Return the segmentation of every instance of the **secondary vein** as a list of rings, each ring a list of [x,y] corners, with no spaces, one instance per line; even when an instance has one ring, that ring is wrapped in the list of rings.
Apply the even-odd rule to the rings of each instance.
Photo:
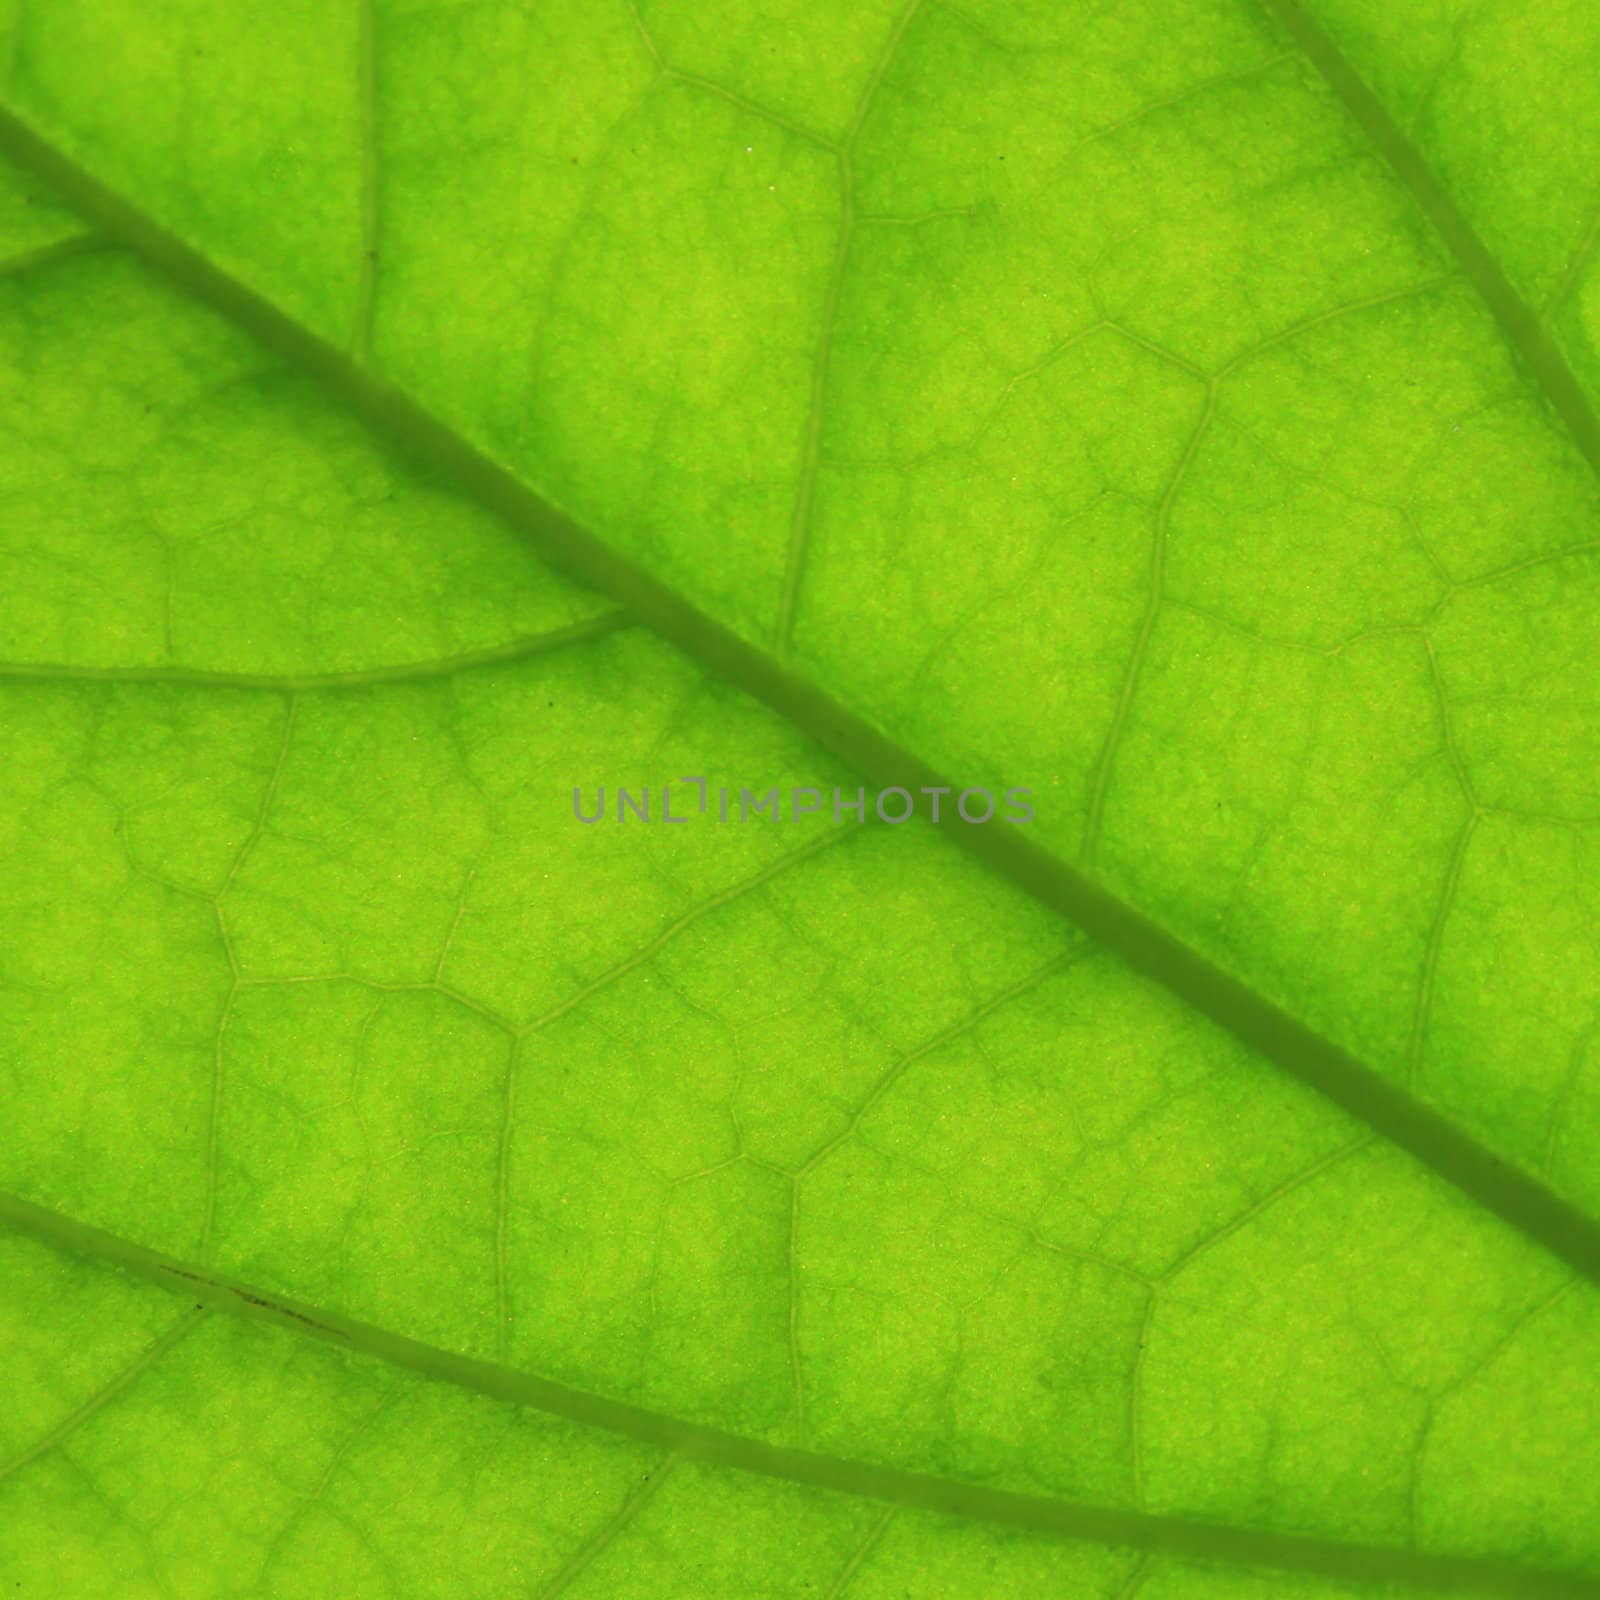
[[[450,656],[353,671],[297,674],[277,674],[162,666],[91,667],[51,662],[0,662],[0,680],[45,683],[103,683],[115,685],[168,685],[266,692],[280,694],[377,686],[445,679],[481,668],[512,663],[604,636],[628,625],[630,619],[624,611],[611,610],[541,633]]]
[[[15,1474],[56,1447],[112,1402],[156,1364],[204,1318],[206,1310],[197,1307],[186,1314],[148,1345],[143,1352],[121,1371],[34,1443],[0,1466],[0,1480]]]
[[[1482,1558],[1420,1552],[1212,1524],[999,1489],[787,1447],[711,1428],[406,1337],[334,1311],[256,1289],[2,1192],[0,1222],[49,1245],[116,1266],[200,1305],[269,1321],[282,1330],[335,1343],[342,1348],[456,1387],[653,1445],[675,1456],[896,1506],[980,1521],[1046,1535],[1089,1540],[1182,1559],[1226,1562],[1361,1580],[1403,1582],[1451,1596],[1516,1594],[1538,1600],[1600,1600],[1600,1578]],[[101,1405],[156,1360],[199,1319],[192,1312],[98,1400]]]
[[[1291,37],[1386,162],[1453,255],[1592,471],[1600,478],[1600,419],[1559,349],[1512,284],[1420,152],[1330,37],[1297,0],[1261,0],[1263,6]]]

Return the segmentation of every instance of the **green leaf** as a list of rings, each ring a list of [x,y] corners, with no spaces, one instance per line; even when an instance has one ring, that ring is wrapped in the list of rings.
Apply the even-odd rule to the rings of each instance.
[[[56,1595],[1090,1596],[1150,1600],[1600,1593],[1600,1170],[1592,1048],[1600,1006],[1597,733],[1596,114],[1577,90],[1600,64],[1600,16],[1439,1],[1407,18],[1345,0],[1082,5],[348,6],[56,0],[0,14],[0,573],[0,1307],[9,1391],[0,1413],[0,1579]],[[1030,825],[853,821],[846,812],[719,823],[715,793],[895,785],[1030,790]],[[685,826],[575,820],[573,789],[696,792],[714,796]]]

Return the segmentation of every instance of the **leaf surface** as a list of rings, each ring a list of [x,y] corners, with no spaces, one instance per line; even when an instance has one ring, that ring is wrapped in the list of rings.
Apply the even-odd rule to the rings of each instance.
[[[1147,7],[795,7],[778,53],[761,28],[641,7],[276,7],[272,15],[57,0],[10,23],[0,218],[0,462],[4,485],[0,1006],[7,1343],[19,1381],[0,1441],[1,1552],[36,1591],[174,1594],[1038,1594],[1168,1597],[1600,1592],[1594,1092],[1594,469],[1583,196],[1568,141],[1534,142],[1488,176],[1463,128],[1510,118],[1599,30],[1576,11],[1508,60],[1491,15],[1439,13],[1402,40],[1369,7],[1203,4],[1169,29]],[[804,821],[581,826],[573,786],[856,787],[856,768],[1033,792],[1029,830]],[[1537,226],[1515,174],[1542,173]]]

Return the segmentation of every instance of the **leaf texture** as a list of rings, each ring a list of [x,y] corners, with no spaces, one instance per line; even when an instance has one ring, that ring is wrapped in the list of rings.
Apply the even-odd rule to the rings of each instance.
[[[1531,115],[1600,52],[1586,11],[1206,1],[1171,26],[1149,5],[774,6],[720,17],[650,4],[222,8],[55,0],[8,21],[0,186],[0,855],[0,1211],[11,1402],[0,1416],[0,1569],[44,1595],[1080,1595],[1116,1600],[1600,1593],[1600,1192],[1595,1144],[1595,570],[1592,129]],[[682,781],[734,790],[914,780],[1032,791],[1028,829],[841,820],[581,826],[571,791]]]

